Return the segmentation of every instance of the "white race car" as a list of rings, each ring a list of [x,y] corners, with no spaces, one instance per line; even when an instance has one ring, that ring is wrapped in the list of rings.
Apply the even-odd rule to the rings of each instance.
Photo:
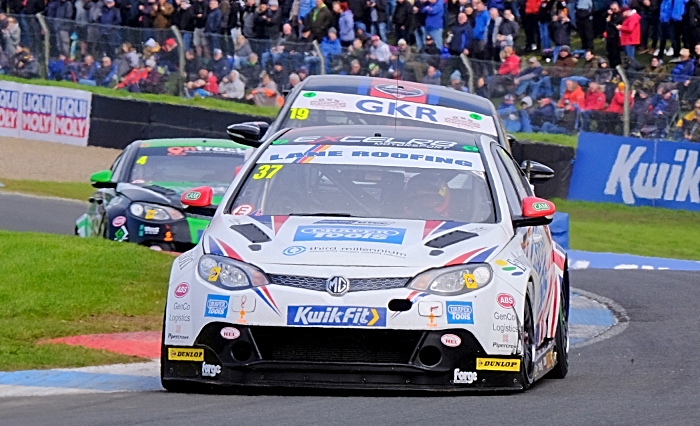
[[[568,371],[568,332],[569,286],[565,254],[553,241],[547,224],[552,220],[554,204],[535,197],[523,171],[493,137],[461,131],[399,127],[337,126],[282,130],[273,135],[253,155],[231,185],[199,244],[174,261],[168,291],[162,346],[162,385],[169,390],[187,390],[197,383],[231,386],[293,386],[438,390],[501,389],[526,389],[543,376],[563,378]],[[203,186],[182,194],[183,203],[197,208],[211,205],[212,190]],[[547,178],[544,166],[530,163],[531,179]]]

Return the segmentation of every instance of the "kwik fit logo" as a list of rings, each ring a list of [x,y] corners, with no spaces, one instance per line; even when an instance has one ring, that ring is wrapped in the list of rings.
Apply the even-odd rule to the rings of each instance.
[[[700,203],[700,169],[698,165],[698,151],[682,149],[676,149],[673,163],[642,162],[642,158],[648,147],[638,146],[631,151],[631,145],[625,144],[620,146],[616,159],[611,170],[605,187],[604,194],[614,196],[620,191],[624,204],[635,204],[636,198],[655,200],[662,200],[684,202]],[[657,152],[653,152],[655,159]]]

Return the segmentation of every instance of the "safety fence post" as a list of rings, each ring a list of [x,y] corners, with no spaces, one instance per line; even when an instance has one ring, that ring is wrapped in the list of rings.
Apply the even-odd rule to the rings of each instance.
[[[473,71],[470,60],[469,60],[468,56],[463,53],[460,56],[462,61],[468,72],[467,87],[468,85],[469,93],[474,93],[474,86]]]
[[[40,13],[37,13],[35,16],[44,34],[43,40],[44,54],[44,60],[42,64],[41,71],[43,78],[48,78],[49,63],[50,49],[50,34],[49,29],[44,16]]]
[[[184,87],[182,73],[185,72],[186,63],[185,52],[185,48],[183,38],[181,33],[178,27],[172,24],[171,29],[176,39],[178,46],[179,72],[178,79],[178,92],[180,96],[184,96]]]
[[[623,135],[627,137],[630,133],[630,104],[629,99],[630,87],[628,79],[622,66],[618,65],[616,69],[623,81],[624,85],[624,98],[623,121]]]
[[[325,59],[320,49],[320,47],[316,40],[315,39],[312,43],[315,50],[320,60],[320,65],[321,71],[320,69],[320,74],[325,75],[326,71],[325,64]]]

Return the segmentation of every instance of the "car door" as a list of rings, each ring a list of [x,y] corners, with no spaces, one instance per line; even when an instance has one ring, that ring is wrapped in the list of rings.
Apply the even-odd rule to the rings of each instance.
[[[546,335],[549,308],[551,304],[553,295],[550,286],[552,244],[550,235],[546,226],[518,228],[515,232],[515,237],[522,242],[521,247],[525,256],[532,267],[533,281],[535,293],[532,300],[535,320],[535,333],[536,341],[540,344]],[[493,145],[492,151],[499,167],[499,172],[502,176],[504,187],[510,188],[510,197],[513,201],[509,200],[509,207],[511,203],[511,214],[520,215],[522,210],[522,200],[526,197],[534,195],[530,186],[525,176],[515,161],[503,147]]]

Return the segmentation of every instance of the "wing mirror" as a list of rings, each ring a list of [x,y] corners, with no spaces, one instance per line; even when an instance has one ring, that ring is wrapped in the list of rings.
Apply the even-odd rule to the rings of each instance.
[[[539,226],[551,224],[556,209],[554,204],[547,200],[532,196],[523,199],[522,204],[522,212],[520,217],[513,217],[513,228],[532,226]]]
[[[201,208],[210,206],[212,204],[213,196],[213,189],[208,186],[202,186],[184,192],[181,197],[181,201],[183,205],[190,207],[199,207]]]
[[[521,163],[521,169],[525,174],[528,179],[532,184],[539,183],[543,183],[551,179],[554,175],[554,171],[549,167],[541,163],[529,160],[526,160]]]
[[[243,123],[233,124],[227,127],[227,134],[232,141],[240,144],[256,148],[262,145],[261,140],[269,128],[269,124],[265,122],[245,122]]]
[[[93,187],[98,188],[115,188],[117,184],[116,182],[112,182],[112,178],[113,174],[111,170],[102,170],[92,174],[90,177],[90,180]]]

